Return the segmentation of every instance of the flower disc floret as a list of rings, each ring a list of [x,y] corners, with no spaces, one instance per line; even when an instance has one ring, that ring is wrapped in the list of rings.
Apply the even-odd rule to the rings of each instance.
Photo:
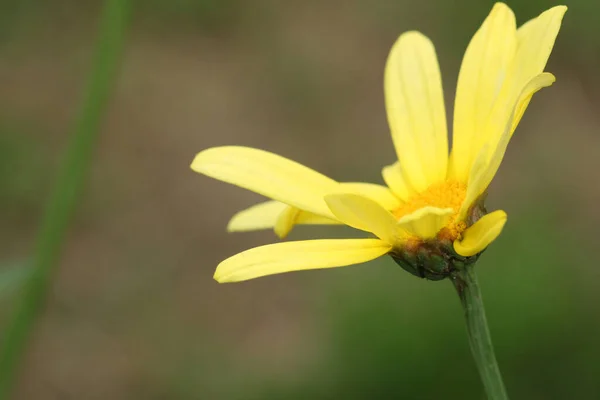
[[[457,219],[461,206],[465,199],[467,191],[467,184],[453,179],[434,184],[428,187],[425,191],[414,196],[397,208],[391,212],[398,220],[405,216],[425,207],[430,206],[444,209],[451,208],[454,212],[450,217],[447,225],[442,229],[438,235],[442,235],[444,239],[452,241],[460,237],[460,234],[466,229],[467,225],[464,221]]]

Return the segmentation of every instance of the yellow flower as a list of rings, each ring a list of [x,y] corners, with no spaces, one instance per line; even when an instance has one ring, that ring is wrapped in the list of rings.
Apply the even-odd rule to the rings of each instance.
[[[408,32],[401,35],[392,48],[385,69],[384,84],[387,116],[394,145],[399,161],[383,168],[382,174],[387,187],[365,183],[340,183],[295,162],[265,151],[237,146],[211,148],[197,154],[190,167],[197,172],[247,189],[273,199],[238,212],[229,223],[228,231],[244,231],[271,228],[283,239],[295,224],[344,224],[373,234],[378,238],[360,239],[332,239],[285,242],[253,248],[225,260],[218,266],[214,278],[220,282],[241,281],[271,274],[300,270],[336,267],[365,262],[389,253],[400,265],[414,274],[432,279],[442,279],[456,266],[471,262],[499,235],[506,221],[506,213],[500,210],[487,214],[483,205],[483,197],[502,160],[508,143],[534,93],[554,82],[554,75],[543,71],[555,42],[566,7],[558,6],[546,11],[517,29],[513,12],[504,3],[497,3],[474,36],[466,50],[458,78],[454,111],[452,153],[448,152],[447,128],[440,73],[435,51],[432,42],[419,32]]]

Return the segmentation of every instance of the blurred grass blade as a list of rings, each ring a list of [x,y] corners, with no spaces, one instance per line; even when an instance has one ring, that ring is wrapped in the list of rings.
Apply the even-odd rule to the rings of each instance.
[[[24,262],[15,262],[9,263],[0,269],[0,300],[5,296],[21,288],[31,274],[32,270],[28,262],[22,261]]]
[[[3,334],[3,340],[0,349],[0,399],[8,398],[19,361],[26,347],[28,337],[38,312],[42,305],[55,267],[58,261],[69,223],[83,186],[88,171],[94,143],[110,96],[123,45],[130,5],[128,0],[105,0],[99,27],[99,35],[94,56],[91,75],[77,120],[44,217],[36,244],[31,273],[9,323]]]

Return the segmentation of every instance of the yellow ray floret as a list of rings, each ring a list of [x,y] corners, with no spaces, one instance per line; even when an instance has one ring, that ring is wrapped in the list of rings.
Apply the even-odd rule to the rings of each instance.
[[[498,210],[484,216],[468,229],[464,232],[463,239],[454,243],[454,247],[458,253],[464,256],[472,256],[482,251],[493,241],[497,238],[502,230],[507,219],[506,213],[502,210]]]
[[[430,184],[446,179],[448,152],[445,111],[442,90],[441,78],[434,47],[430,40],[418,32],[408,32],[401,35],[392,48],[385,67],[384,82],[386,111],[394,145],[406,178],[412,187],[418,191],[425,190]]]
[[[263,276],[293,271],[338,267],[365,262],[379,257],[387,253],[390,249],[389,244],[377,239],[324,239],[272,244],[251,249],[238,254],[220,263],[215,272],[214,279],[221,283],[242,281]]]
[[[395,217],[378,203],[365,197],[353,194],[333,194],[325,197],[326,202],[333,214],[342,222],[352,227],[369,232],[373,233],[381,239],[393,246],[400,243],[401,238],[404,234],[400,228]]]
[[[265,229],[274,229],[279,238],[285,238],[295,224],[318,225],[340,224],[339,221],[321,216],[277,201],[267,201],[250,207],[235,214],[230,221],[227,228],[229,232],[260,230]],[[375,201],[386,209],[391,210],[398,208],[402,204],[389,188],[380,185],[358,182],[349,182],[339,184],[339,189],[349,193],[359,194]]]
[[[497,3],[469,44],[462,63],[457,86],[454,112],[453,135],[453,147],[450,159],[452,177],[466,182],[473,169],[477,157],[484,146],[494,149],[511,118],[511,135],[529,103],[530,98],[521,105],[522,111],[510,117],[514,106],[523,90],[532,79],[543,72],[558,33],[562,19],[567,8],[563,6],[554,7],[516,29],[514,14],[504,3]]]
[[[193,170],[214,178],[254,191],[265,196],[326,217],[332,216],[323,199],[323,195],[336,190],[338,183],[331,179],[311,169],[283,157],[261,150],[238,146],[226,146],[209,149],[198,153],[191,165]]]

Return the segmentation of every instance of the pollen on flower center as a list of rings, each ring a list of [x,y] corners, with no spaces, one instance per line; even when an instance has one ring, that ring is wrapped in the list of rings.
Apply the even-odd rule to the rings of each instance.
[[[463,183],[456,180],[448,180],[430,186],[424,191],[412,197],[398,208],[392,211],[393,215],[398,219],[426,206],[431,206],[441,208],[452,208],[454,212],[450,219],[448,225],[437,235],[450,240],[453,240],[459,237],[466,227],[465,221],[456,221],[459,210],[466,196],[467,186]]]

